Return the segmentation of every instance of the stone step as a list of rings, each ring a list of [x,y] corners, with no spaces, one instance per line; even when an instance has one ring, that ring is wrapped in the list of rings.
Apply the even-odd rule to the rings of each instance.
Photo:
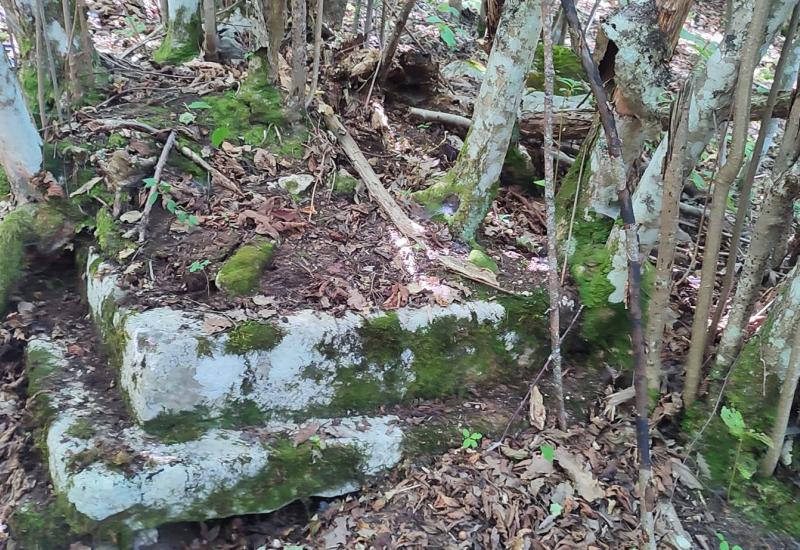
[[[547,332],[547,299],[541,294],[529,297],[507,297],[420,308],[407,308],[364,316],[349,312],[340,317],[308,310],[289,314],[272,323],[246,321],[223,333],[210,335],[203,327],[203,315],[164,307],[136,313],[120,304],[124,294],[117,283],[116,267],[90,253],[87,265],[87,293],[92,315],[119,371],[120,386],[136,420],[149,432],[161,435],[195,431],[213,426],[228,428],[290,420],[372,414],[382,408],[413,399],[463,394],[471,385],[486,385],[519,380],[543,362],[549,352]]]
[[[46,456],[59,514],[65,516],[76,533],[92,533],[102,540],[125,540],[135,532],[175,521],[192,521],[273,511],[301,497],[341,495],[358,489],[364,479],[394,465],[400,460],[404,434],[393,416],[311,420],[302,425],[275,421],[257,429],[236,430],[212,428],[189,441],[177,442],[158,439],[110,411],[108,390],[91,382],[91,373],[66,355],[62,345],[46,339],[30,340],[27,350],[27,368],[37,418],[42,421],[38,441]]]

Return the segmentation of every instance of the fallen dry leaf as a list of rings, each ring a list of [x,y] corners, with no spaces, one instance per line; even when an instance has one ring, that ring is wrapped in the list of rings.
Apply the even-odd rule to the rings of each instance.
[[[531,425],[539,430],[544,430],[546,419],[546,409],[544,404],[543,397],[537,385],[534,385],[531,394],[529,404],[529,418]]]
[[[605,497],[605,491],[601,488],[591,472],[582,465],[577,457],[562,447],[558,447],[555,451],[555,459],[573,481],[580,496],[589,502]]]

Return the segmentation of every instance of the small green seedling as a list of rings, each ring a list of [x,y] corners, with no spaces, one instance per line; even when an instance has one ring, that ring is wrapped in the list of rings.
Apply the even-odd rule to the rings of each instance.
[[[212,146],[218,149],[224,140],[229,136],[230,132],[229,128],[225,127],[217,127],[212,133],[210,138]]]
[[[719,550],[743,550],[742,547],[737,544],[732,546],[730,544],[726,539],[725,535],[723,533],[717,532],[716,535],[719,540]]]
[[[479,443],[483,436],[481,433],[476,432],[472,432],[468,429],[464,428],[461,433],[463,437],[462,448],[477,448]]]
[[[540,445],[540,450],[542,454],[543,458],[552,463],[554,460],[554,447],[546,444]]]
[[[751,478],[757,471],[753,460],[740,462],[741,450],[745,439],[757,441],[770,448],[773,446],[771,439],[765,434],[747,428],[741,413],[736,409],[723,406],[720,415],[729,432],[738,442],[728,488],[728,494],[730,497],[737,471],[746,480]]]
[[[212,106],[208,103],[204,101],[195,101],[187,105],[188,110],[189,109],[200,110],[207,110],[212,108]]]
[[[210,264],[210,260],[206,259],[202,260],[195,260],[189,267],[189,272],[193,273],[204,270]]]
[[[554,502],[550,504],[549,509],[551,515],[554,516],[558,516],[562,514],[563,508],[560,504]]]
[[[165,207],[170,213],[174,214],[180,223],[193,227],[199,224],[199,219],[196,215],[190,214],[179,208],[176,202],[172,199],[168,199],[165,204]],[[156,191],[148,196],[147,204],[150,208],[156,202],[161,194],[165,194],[169,192],[172,187],[167,183],[158,181],[151,177],[143,180],[145,189],[149,189],[156,187]]]

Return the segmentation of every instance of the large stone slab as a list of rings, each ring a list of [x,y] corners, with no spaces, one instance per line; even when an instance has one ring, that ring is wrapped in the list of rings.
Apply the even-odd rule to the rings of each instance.
[[[164,307],[136,313],[118,305],[121,294],[113,267],[92,254],[88,259],[87,284],[90,308],[119,368],[120,386],[137,420],[152,434],[192,427],[258,425],[268,421],[366,414],[413,397],[428,398],[461,393],[472,384],[484,385],[521,378],[548,353],[546,302],[542,297],[480,300],[441,307],[409,308],[366,316],[348,313],[341,317],[310,311],[300,311],[268,324],[246,322],[222,334],[209,335],[204,329],[201,316]]]
[[[363,479],[399,462],[403,435],[393,416],[344,418],[335,421],[313,420],[302,426],[289,423],[272,423],[258,429],[236,430],[213,428],[186,442],[168,442],[155,437],[109,413],[108,392],[90,386],[82,369],[66,360],[62,346],[41,338],[28,344],[28,376],[36,396],[35,411],[43,423],[39,440],[44,451],[60,511],[76,531],[116,537],[174,521],[195,521],[233,515],[270,512],[300,497],[340,495],[358,489]]]

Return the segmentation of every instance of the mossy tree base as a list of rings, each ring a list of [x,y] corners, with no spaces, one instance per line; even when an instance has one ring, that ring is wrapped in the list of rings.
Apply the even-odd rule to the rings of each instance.
[[[153,61],[164,64],[179,64],[192,59],[200,53],[200,46],[202,39],[202,27],[200,21],[200,5],[196,3],[195,10],[191,11],[187,8],[179,8],[175,14],[171,13],[166,34],[160,46],[153,54]]]

